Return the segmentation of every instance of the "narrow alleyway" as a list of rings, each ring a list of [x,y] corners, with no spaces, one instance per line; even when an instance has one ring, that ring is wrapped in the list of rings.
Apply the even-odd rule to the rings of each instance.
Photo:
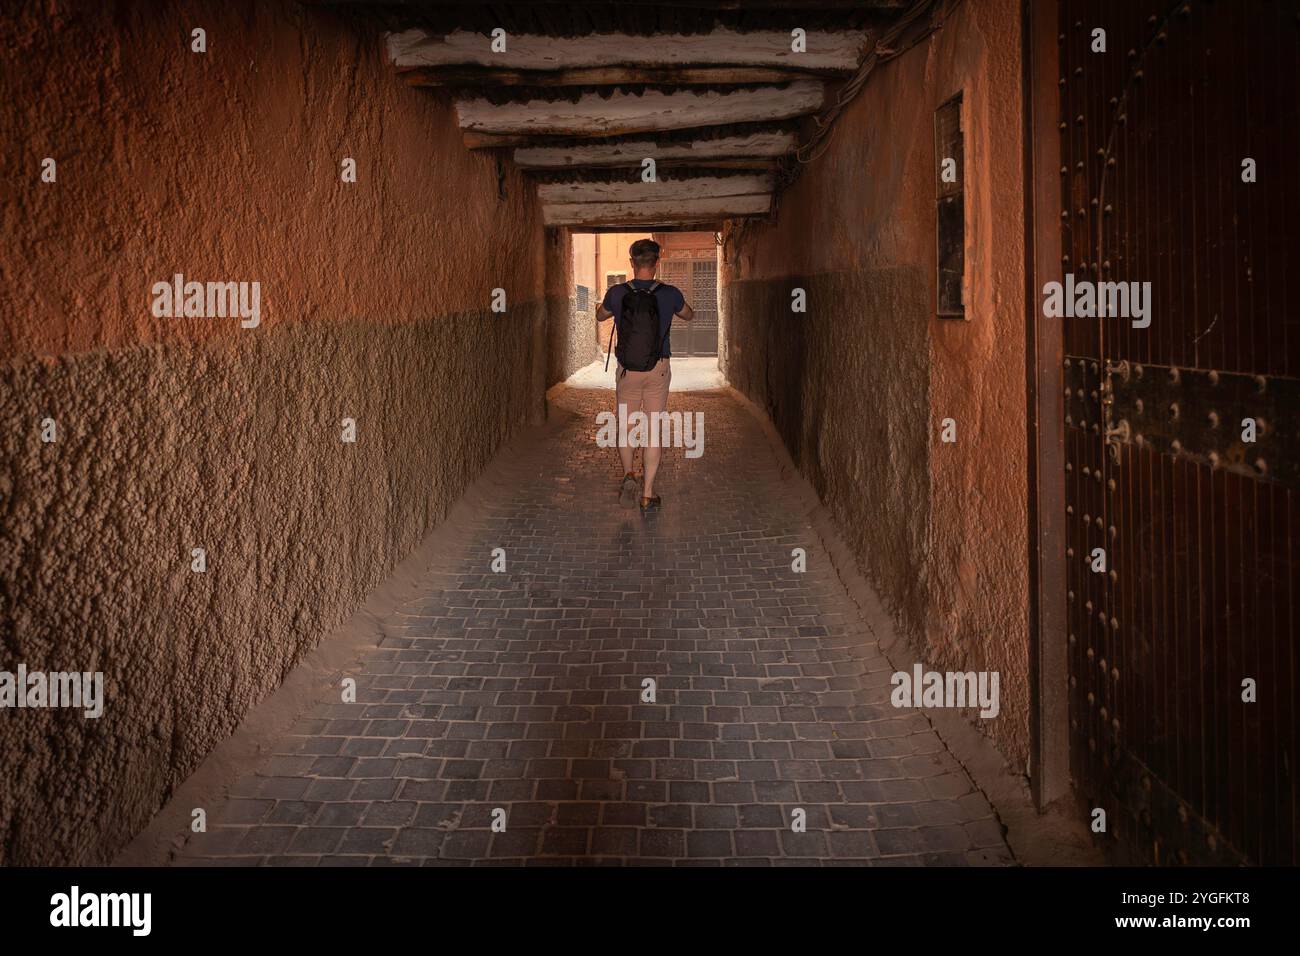
[[[688,461],[680,449],[668,452],[660,485],[666,508],[651,518],[618,506],[612,452],[595,445],[595,415],[610,404],[608,390],[566,387],[551,404],[557,439],[494,466],[499,497],[473,520],[462,547],[427,570],[422,594],[385,622],[386,638],[357,675],[357,703],[320,703],[304,716],[258,771],[244,776],[181,853],[183,863],[466,864],[582,863],[963,865],[1013,862],[992,809],[920,713],[889,705],[889,665],[787,492],[780,465],[757,421],[725,391],[674,392],[670,409],[705,413],[704,455]],[[807,573],[790,570],[794,548],[807,549]],[[495,548],[505,549],[506,572],[489,571]],[[640,702],[647,677],[656,683],[655,703]],[[806,833],[792,827],[798,808],[806,812]],[[505,810],[505,832],[492,829],[497,808]]]
[[[15,145],[0,210],[0,563],[0,868],[165,867],[153,913],[183,922],[189,897],[223,898],[250,926],[256,876],[224,877],[213,865],[990,865],[999,875],[960,881],[974,921],[1001,914],[1012,896],[1052,919],[1072,899],[1077,923],[1148,916],[1145,893],[1168,894],[1161,919],[1248,920],[1237,870],[1300,866],[1300,339],[1292,289],[1300,214],[1300,0],[500,0],[162,0],[149,4],[19,3],[0,17],[6,139]],[[612,369],[644,369],[651,408],[663,399],[653,372],[672,355],[671,409],[705,425],[670,449],[644,513],[619,502]],[[1227,867],[1198,915],[1184,910],[1175,880],[1138,887],[1118,867]],[[81,875],[66,871],[21,914],[42,928],[82,927]],[[932,918],[933,884],[891,906],[894,872],[852,884],[900,926]],[[334,870],[335,897],[389,890],[379,873]],[[1025,871],[1106,865],[1108,885]],[[116,919],[120,886],[86,897]]]

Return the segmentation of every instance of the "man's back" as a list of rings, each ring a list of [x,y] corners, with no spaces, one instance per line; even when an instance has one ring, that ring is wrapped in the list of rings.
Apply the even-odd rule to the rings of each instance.
[[[670,332],[673,316],[682,310],[685,303],[684,294],[676,287],[670,284],[660,283],[655,289],[660,325],[660,335],[664,342],[661,352],[662,357],[671,357],[670,340]],[[603,308],[617,319],[621,315],[622,301],[628,290],[627,283],[620,283],[608,288],[602,304]],[[650,289],[657,280],[632,279],[635,288]]]

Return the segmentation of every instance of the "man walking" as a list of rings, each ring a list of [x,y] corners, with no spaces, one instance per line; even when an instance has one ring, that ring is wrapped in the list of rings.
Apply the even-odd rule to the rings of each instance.
[[[640,239],[630,246],[631,281],[609,288],[596,313],[597,322],[615,316],[615,331],[618,336],[616,384],[616,411],[623,420],[634,411],[643,411],[654,428],[654,413],[666,411],[671,375],[670,329],[674,316],[689,322],[695,314],[677,287],[655,281],[660,251],[659,244],[649,239]],[[656,440],[647,443],[643,453],[644,479],[640,494],[641,512],[655,511],[661,504],[661,497],[654,494],[654,480],[660,463],[661,451]],[[637,481],[633,469],[634,448],[620,441],[619,452],[624,473],[619,492],[620,500],[627,508],[636,503]]]

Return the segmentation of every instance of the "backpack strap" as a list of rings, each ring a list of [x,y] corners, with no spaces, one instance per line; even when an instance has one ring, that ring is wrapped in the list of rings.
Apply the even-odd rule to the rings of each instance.
[[[670,332],[671,322],[671,315],[669,318],[669,328],[661,338],[658,349],[661,359],[662,357],[663,347]],[[644,291],[653,293],[664,284],[657,280],[653,280],[651,286]]]
[[[666,329],[660,341],[658,349],[660,359],[664,358],[663,353],[664,345],[671,331],[671,317],[670,317],[668,329]]]
[[[604,371],[608,371],[609,360],[612,349],[613,340],[617,331],[618,320],[619,316],[611,313],[611,318],[615,322],[611,329],[609,341],[607,349],[607,354]],[[630,290],[634,288],[629,280],[626,284]],[[620,312],[622,307],[620,302]]]

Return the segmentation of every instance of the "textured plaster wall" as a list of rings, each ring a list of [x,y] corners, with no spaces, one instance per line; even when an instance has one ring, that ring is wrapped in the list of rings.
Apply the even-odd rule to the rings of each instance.
[[[572,360],[579,363],[579,368],[604,355],[598,348],[596,334],[595,311],[601,300],[598,288],[604,284],[596,278],[596,233],[573,233],[572,238],[572,258],[574,306],[575,317],[570,344],[573,349]],[[579,285],[585,286],[588,292],[586,312],[579,312],[575,287]]]
[[[91,721],[70,710],[0,710],[0,864],[103,863],[143,825],[198,763],[323,635],[339,624],[435,524],[508,435],[542,413],[547,308],[568,280],[545,281],[548,246],[533,194],[521,176],[463,148],[447,101],[395,81],[376,32],[351,17],[289,2],[48,4],[0,22],[5,95],[0,106],[6,144],[0,206],[0,560],[0,669],[103,671],[107,685],[104,717]],[[177,272],[191,279],[262,282],[262,326],[241,330],[236,319],[154,318],[149,287]],[[357,159],[358,182],[339,182],[342,158]],[[208,53],[189,52],[193,27],[207,30]],[[40,160],[58,160],[58,182],[40,182]],[[44,417],[57,420],[58,442],[38,440]],[[506,290],[507,313],[489,311],[491,289]],[[339,441],[344,417],[357,420],[356,444]],[[207,572],[189,570],[194,547],[207,549]]]
[[[867,572],[926,661],[939,669],[1000,671],[1001,715],[978,725],[1022,768],[1028,752],[1027,540],[1019,4],[1013,0],[959,3],[940,33],[875,73],[863,92],[840,117],[829,147],[783,196],[776,223],[728,228],[724,253],[723,368],[732,383],[769,412],[796,461],[832,511]],[[965,322],[935,317],[935,200],[933,110],[959,90],[964,94],[966,238]],[[791,290],[807,289],[808,314],[791,314]],[[955,419],[958,443],[940,443],[940,422]]]
[[[548,387],[562,381],[591,362],[594,353],[593,334],[593,305],[584,315],[577,312],[575,283],[576,279],[576,237],[567,229],[548,229],[546,270],[548,313],[548,363],[545,382]]]
[[[572,233],[573,267],[573,283],[587,286],[589,290],[594,290],[597,284],[595,272],[596,233]]]

